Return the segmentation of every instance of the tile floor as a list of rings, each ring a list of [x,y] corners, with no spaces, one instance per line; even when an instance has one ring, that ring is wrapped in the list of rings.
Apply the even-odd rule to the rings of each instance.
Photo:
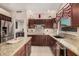
[[[31,49],[31,56],[53,56],[52,52],[50,48],[51,47],[45,46],[32,46]]]

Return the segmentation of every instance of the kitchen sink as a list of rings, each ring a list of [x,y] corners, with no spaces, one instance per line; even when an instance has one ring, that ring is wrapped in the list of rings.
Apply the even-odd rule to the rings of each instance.
[[[65,37],[59,36],[53,36],[56,38],[63,38]]]

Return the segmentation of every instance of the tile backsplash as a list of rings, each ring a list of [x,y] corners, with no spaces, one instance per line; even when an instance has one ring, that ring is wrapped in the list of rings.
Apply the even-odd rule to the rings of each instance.
[[[50,34],[53,33],[53,29],[43,29],[43,31],[35,31],[37,30],[35,29],[28,29],[28,33],[37,33],[38,32],[39,35],[39,32],[48,34],[49,32]]]
[[[35,29],[29,29],[26,31],[30,33],[31,32],[35,32]]]

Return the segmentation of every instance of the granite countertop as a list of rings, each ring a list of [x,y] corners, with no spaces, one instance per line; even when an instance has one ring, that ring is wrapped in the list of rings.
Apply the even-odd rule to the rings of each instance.
[[[67,35],[67,37],[65,38],[60,39],[62,38],[55,38],[53,34],[52,33],[48,33],[46,34],[45,32],[44,34],[48,35],[52,37],[60,43],[64,45],[65,47],[69,49],[77,55],[79,55],[79,38],[75,37],[77,36],[73,37],[75,36]],[[11,44],[9,45],[5,43],[0,44],[0,55],[3,56],[11,56],[15,54],[21,47],[31,39],[31,37],[26,38],[28,39],[23,38],[21,39],[24,39],[19,42],[15,44]]]
[[[60,43],[65,46],[66,48],[70,49],[72,52],[74,52],[76,55],[79,55],[79,39],[75,37],[74,38],[69,38],[69,37],[72,37],[68,35],[69,37],[66,38],[63,38],[61,39],[61,38],[55,38],[53,34],[49,34],[52,37],[57,40]],[[75,39],[74,39],[75,38]]]
[[[31,37],[27,37],[26,39],[22,37],[21,39],[22,40],[17,43],[9,44],[5,43],[1,43],[0,46],[0,56],[12,56],[25,44],[31,39]]]

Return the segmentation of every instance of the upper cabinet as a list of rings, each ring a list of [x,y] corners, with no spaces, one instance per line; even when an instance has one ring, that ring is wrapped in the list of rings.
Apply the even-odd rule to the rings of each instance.
[[[72,22],[73,26],[79,26],[79,3],[75,4],[71,4],[72,8],[72,9],[71,17],[72,15],[71,19],[72,17]]]
[[[28,27],[31,28],[35,28],[35,20],[31,19],[29,19],[28,23]]]
[[[79,3],[69,3],[71,4],[66,4],[57,14],[56,20],[58,21],[59,19],[62,26],[63,25],[75,27],[79,26]]]
[[[51,19],[45,20],[45,28],[53,28],[53,24],[55,23],[55,18]]]
[[[29,19],[28,26],[30,28],[35,28],[35,25],[43,25],[45,29],[46,28],[53,28],[53,23],[55,22],[55,18],[51,19]]]
[[[4,14],[0,14],[0,20],[9,21],[11,22],[11,17],[3,15]]]

